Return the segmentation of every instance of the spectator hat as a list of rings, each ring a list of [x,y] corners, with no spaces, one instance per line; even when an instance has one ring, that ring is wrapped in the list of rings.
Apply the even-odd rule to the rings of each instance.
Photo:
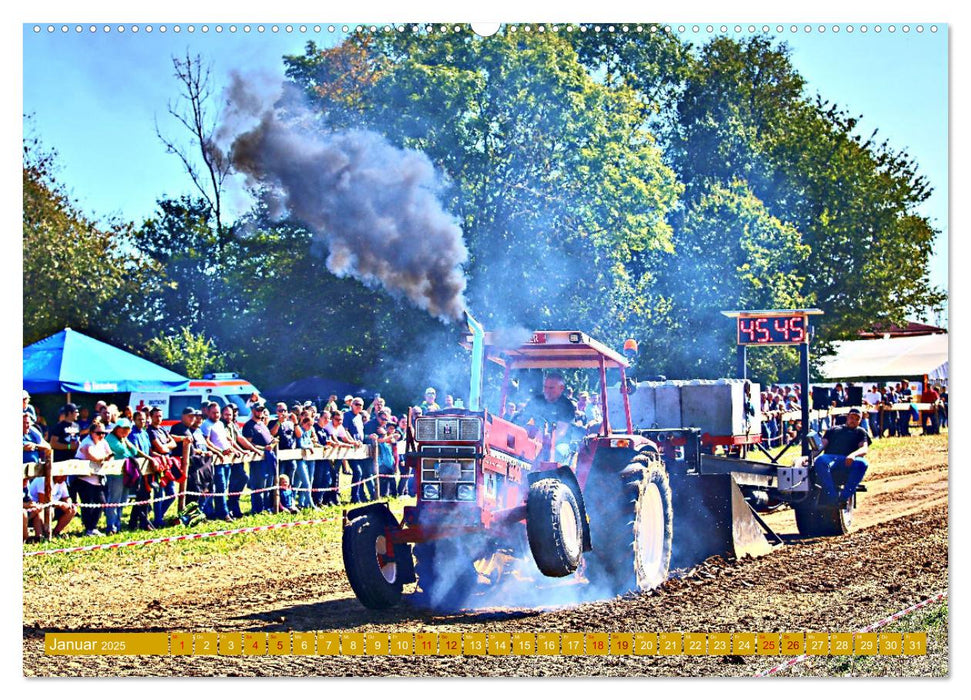
[[[345,396],[343,400],[345,403],[353,401],[354,397],[351,395],[349,394]]]
[[[28,391],[27,390],[23,390],[23,399],[29,399],[30,397],[30,395]]]
[[[303,408],[309,408],[314,406],[314,404],[312,401],[308,400],[303,403]]]
[[[116,423],[112,426],[110,426],[110,431],[121,428],[121,429],[130,428],[132,427],[130,420],[122,417],[118,419]]]
[[[60,411],[65,414],[73,412],[77,412],[79,410],[77,405],[73,403],[67,403]]]
[[[848,412],[848,414],[862,415],[862,411],[858,408],[853,407],[855,408],[851,408]]]

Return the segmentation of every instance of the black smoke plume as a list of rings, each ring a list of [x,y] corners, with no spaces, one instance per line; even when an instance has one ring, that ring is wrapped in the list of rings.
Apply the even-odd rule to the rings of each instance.
[[[327,268],[337,276],[351,276],[370,286],[383,286],[390,294],[403,297],[442,320],[461,319],[465,306],[466,279],[463,269],[468,253],[459,224],[439,203],[440,181],[430,160],[421,152],[394,147],[382,135],[362,130],[321,133],[306,127],[312,115],[295,113],[290,104],[285,118],[236,74],[228,91],[231,121],[258,119],[256,126],[234,137],[229,152],[234,169],[246,175],[250,184],[261,186],[275,215],[288,214],[308,226],[328,250]]]

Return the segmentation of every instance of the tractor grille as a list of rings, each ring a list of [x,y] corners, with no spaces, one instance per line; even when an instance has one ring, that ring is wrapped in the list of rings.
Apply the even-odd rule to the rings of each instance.
[[[437,417],[431,418],[419,418],[416,422],[416,437],[419,442],[466,441],[477,441],[481,439],[482,431],[482,422],[479,418]]]
[[[475,461],[470,459],[421,459],[421,489],[419,493],[420,500],[427,501],[458,501],[473,502],[476,498],[476,474]]]

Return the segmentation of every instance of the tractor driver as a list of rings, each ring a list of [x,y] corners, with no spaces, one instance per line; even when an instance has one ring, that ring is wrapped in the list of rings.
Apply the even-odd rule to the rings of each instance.
[[[828,430],[823,437],[824,452],[815,459],[814,466],[818,479],[826,497],[842,506],[852,497],[868,469],[868,464],[865,459],[870,441],[869,435],[860,425],[862,417],[860,409],[852,407],[847,415],[845,424]],[[832,471],[841,467],[847,469],[847,476],[841,491],[837,494]]]
[[[560,372],[551,372],[544,377],[542,394],[534,396],[517,419],[525,420],[533,419],[540,428],[544,423],[548,428],[552,443],[555,447],[555,459],[561,463],[568,463],[570,455],[569,445],[565,438],[576,414],[576,405],[565,394],[566,383]]]

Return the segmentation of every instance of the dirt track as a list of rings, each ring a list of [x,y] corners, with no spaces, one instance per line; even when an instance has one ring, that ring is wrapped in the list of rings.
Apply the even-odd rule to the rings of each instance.
[[[71,573],[30,588],[24,599],[24,669],[26,675],[364,675],[368,676],[595,675],[600,676],[665,675],[749,675],[773,663],[770,657],[738,657],[199,657],[134,658],[118,657],[48,657],[42,651],[44,631],[268,631],[345,630],[365,632],[491,632],[697,631],[706,632],[773,631],[852,631],[922,599],[948,586],[947,444],[913,437],[879,453],[866,480],[869,491],[861,496],[852,534],[839,539],[799,541],[789,538],[788,546],[765,558],[735,562],[711,560],[684,579],[670,581],[659,590],[646,594],[543,611],[507,607],[440,616],[407,605],[381,615],[364,610],[351,594],[336,557],[324,562],[306,552],[281,552],[263,544],[228,554],[221,560],[161,570],[148,565],[111,581],[93,582]],[[773,527],[791,533],[791,513],[771,515]],[[272,571],[253,564],[273,560]]]

